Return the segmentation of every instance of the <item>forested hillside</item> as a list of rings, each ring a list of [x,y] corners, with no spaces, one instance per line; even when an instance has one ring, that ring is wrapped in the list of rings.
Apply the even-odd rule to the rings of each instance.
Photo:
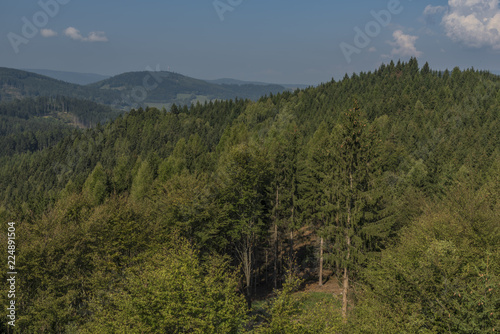
[[[88,85],[77,85],[54,79],[41,75],[24,71],[6,68],[0,68],[0,101],[9,101],[26,98],[47,97],[53,98],[62,96],[88,100],[98,103],[109,105],[116,109],[129,110],[134,107],[142,107],[153,104],[159,104],[161,109],[163,105],[182,104],[180,105],[215,100],[238,99],[248,99],[256,101],[263,95],[279,93],[288,90],[284,87],[279,85],[231,84],[216,84],[192,78],[175,73],[163,71],[149,72],[128,72]]]
[[[109,107],[89,101],[63,97],[52,98],[48,97],[40,97],[36,98],[29,98],[7,102],[0,102],[0,157],[12,155],[16,153],[32,152],[53,146],[59,141],[72,132],[74,128],[87,128],[102,124],[117,117],[121,112],[114,111]]]
[[[133,101],[134,103],[139,102],[150,103],[166,103],[187,104],[196,103],[197,100],[208,101],[217,99],[222,100],[233,99],[237,98],[242,99],[258,100],[262,96],[272,93],[280,93],[286,90],[283,86],[269,84],[265,85],[249,84],[240,85],[238,84],[217,84],[184,76],[180,74],[166,71],[150,72],[142,71],[144,72],[130,72],[118,75],[111,78],[94,83],[88,86],[94,88],[98,88],[102,91],[111,91],[132,92],[132,98],[137,97],[143,98],[143,101]]]
[[[70,83],[81,85],[86,85],[110,78],[108,76],[92,73],[85,73],[75,72],[59,71],[39,69],[25,69],[25,71],[36,73],[42,75]]]
[[[90,99],[97,102],[110,103],[114,100],[119,98],[119,94],[115,92],[112,94],[102,94],[98,89],[94,89],[84,86],[69,83],[33,73],[14,69],[0,67],[0,101],[11,101],[16,99],[20,99],[28,97],[52,97],[63,96],[84,99]]]
[[[266,96],[255,102],[242,99],[172,107],[169,111],[152,108],[133,110],[104,125],[67,132],[53,145],[0,157],[0,220],[16,222],[16,265],[18,272],[16,333],[394,333],[482,333],[500,329],[500,76],[473,70],[434,71],[414,60],[383,65],[374,72],[355,74],[308,89]],[[334,273],[330,280],[338,280],[343,293],[312,304],[294,293],[309,272],[321,283],[323,267]],[[272,290],[265,307],[258,309],[255,302]],[[299,244],[299,238],[310,232],[315,243]],[[1,304],[7,305],[7,291],[0,293]],[[5,232],[0,238],[7,243]]]

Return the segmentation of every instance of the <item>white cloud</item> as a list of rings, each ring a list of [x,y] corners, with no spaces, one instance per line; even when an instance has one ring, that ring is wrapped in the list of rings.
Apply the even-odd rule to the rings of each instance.
[[[432,25],[436,24],[441,20],[442,16],[447,10],[447,8],[443,6],[435,6],[430,5],[426,6],[423,13],[423,17],[425,21],[428,25]]]
[[[463,43],[467,46],[475,48],[488,47],[495,49],[500,49],[500,15],[499,0],[449,0],[448,4],[449,8],[442,20],[447,36],[454,41]]]
[[[436,6],[428,5],[424,10],[424,15],[434,15],[442,13],[446,11],[446,7],[442,6]]]
[[[100,31],[90,32],[88,37],[89,38],[87,38],[89,42],[107,42],[108,40],[104,32]]]
[[[42,36],[47,38],[56,36],[58,35],[57,32],[54,31],[50,29],[41,29],[40,33],[41,33]]]
[[[375,52],[378,50],[374,47],[371,47],[367,50],[370,52]]]
[[[80,31],[73,27],[68,27],[64,32],[66,36],[70,37],[74,40],[78,40],[86,42],[107,42],[108,40],[104,32],[100,31],[96,31],[92,32],[89,33],[88,37],[83,37],[80,32]]]
[[[66,36],[67,36],[75,40],[83,40],[83,37],[77,29],[73,27],[68,27],[64,32]]]
[[[414,57],[419,57],[423,53],[417,50],[415,44],[419,36],[405,35],[401,30],[397,30],[393,33],[394,41],[392,42],[387,42],[394,47],[391,53],[393,56]]]

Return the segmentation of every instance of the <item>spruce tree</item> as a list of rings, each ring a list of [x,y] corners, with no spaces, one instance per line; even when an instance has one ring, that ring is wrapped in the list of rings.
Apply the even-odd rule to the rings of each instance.
[[[332,220],[332,206],[333,200],[332,196],[333,184],[333,162],[331,142],[331,138],[327,124],[323,122],[316,131],[306,147],[307,155],[304,165],[300,168],[299,177],[300,175],[299,189],[300,199],[299,203],[301,215],[301,219],[305,221],[308,225],[314,228],[320,239],[319,274],[319,285],[322,286],[324,238],[327,234],[325,233]]]
[[[345,322],[347,321],[347,309],[350,281],[357,264],[363,261],[366,250],[366,239],[369,235],[365,234],[364,230],[372,223],[377,221],[377,203],[378,197],[373,190],[376,166],[377,145],[374,132],[370,131],[366,121],[357,105],[345,114],[340,125],[334,134],[334,160],[333,173],[335,181],[332,207],[335,211],[336,223],[333,230],[335,243],[335,248],[342,270],[342,291],[343,296],[342,309],[342,315]]]
[[[269,191],[271,195],[273,230],[272,236],[273,260],[273,283],[275,290],[278,286],[279,242],[279,230],[288,232],[289,240],[288,265],[290,270],[293,265],[294,252],[293,251],[293,238],[294,232],[298,227],[297,207],[298,205],[298,184],[297,175],[299,135],[297,125],[293,120],[293,116],[288,113],[283,113],[278,116],[278,120],[271,130],[268,137],[268,148],[272,165],[272,179]]]

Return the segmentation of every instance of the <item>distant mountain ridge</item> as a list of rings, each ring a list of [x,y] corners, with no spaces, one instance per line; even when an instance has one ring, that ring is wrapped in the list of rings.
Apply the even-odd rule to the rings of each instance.
[[[0,101],[7,101],[29,97],[34,97],[43,96],[50,97],[61,96],[72,97],[90,100],[97,102],[105,103],[110,98],[101,95],[99,91],[90,89],[88,87],[69,83],[42,75],[30,72],[14,69],[0,67]]]
[[[111,78],[111,76],[109,76],[93,73],[86,73],[66,71],[61,71],[42,69],[21,69],[21,70],[38,74],[70,83],[82,85],[88,85]],[[278,85],[290,89],[304,89],[310,87],[310,85],[300,84],[280,84],[256,81],[248,81],[229,78],[219,78],[221,79],[209,80],[200,79],[207,82],[222,85],[256,85],[261,86]],[[132,72],[124,72],[127,73],[134,73]]]
[[[269,84],[264,85],[246,84],[241,85],[233,84],[217,84],[185,76],[177,73],[165,71],[149,72],[144,71],[140,72],[127,72],[99,82],[87,86],[97,88],[102,91],[109,91],[130,92],[130,97],[135,103],[158,104],[169,102],[179,104],[188,104],[213,100],[223,100],[239,98],[244,99],[257,100],[263,96],[271,93],[276,94],[287,90],[284,86]]]
[[[52,78],[70,83],[81,85],[86,85],[97,82],[103,80],[107,79],[111,76],[100,75],[102,74],[88,73],[72,72],[64,71],[60,71],[41,69],[22,69],[26,71],[46,76]]]
[[[50,97],[63,96],[89,100],[100,103],[114,106],[121,109],[150,105],[158,107],[163,106],[168,106],[174,103],[181,105],[215,100],[242,99],[258,100],[262,96],[279,93],[288,90],[285,86],[268,84],[263,85],[249,84],[216,84],[170,72],[131,72],[125,73],[87,85],[80,85],[66,82],[32,72],[0,67],[0,101],[7,101],[29,97],[45,96]]]

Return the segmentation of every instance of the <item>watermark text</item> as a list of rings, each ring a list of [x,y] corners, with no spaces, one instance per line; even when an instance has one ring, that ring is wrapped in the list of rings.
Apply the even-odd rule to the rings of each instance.
[[[7,311],[8,325],[14,327],[16,319],[16,280],[17,276],[16,267],[16,259],[15,255],[16,251],[16,231],[14,222],[8,222],[8,232],[7,237],[8,243],[7,247],[8,251],[7,264],[8,270],[7,274],[8,294],[8,304]]]
[[[41,10],[36,12],[30,19],[25,16],[21,17],[22,25],[20,33],[8,32],[7,37],[15,53],[18,54],[20,51],[19,47],[24,44],[28,44],[30,40],[37,36],[40,30],[49,24],[50,19],[55,17],[60,12],[60,6],[68,4],[71,0],[39,0],[38,4]]]

